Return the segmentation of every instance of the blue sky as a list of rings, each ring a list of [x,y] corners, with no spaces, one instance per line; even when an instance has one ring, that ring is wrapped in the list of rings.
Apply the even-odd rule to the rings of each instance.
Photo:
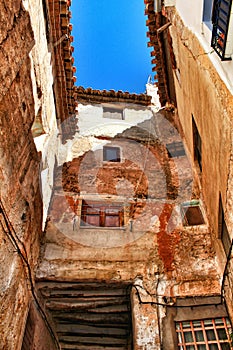
[[[72,14],[71,22],[73,26],[74,45],[75,49],[74,54],[77,80],[76,84],[94,89],[107,90],[113,89],[139,93],[145,92],[145,85],[150,74],[152,76],[150,50],[147,46],[148,39],[146,36],[146,21],[147,17],[144,14],[144,0],[73,0],[71,8]]]

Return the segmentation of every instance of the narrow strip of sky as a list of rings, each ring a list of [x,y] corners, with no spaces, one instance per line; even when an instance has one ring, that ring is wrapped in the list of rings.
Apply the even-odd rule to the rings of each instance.
[[[144,14],[144,0],[73,0],[71,9],[72,13],[74,44],[75,52],[74,50],[75,65],[77,69],[77,84],[86,88],[90,87],[94,89],[107,90],[113,89],[139,93],[145,92],[145,85],[149,77],[152,73],[150,50],[147,46],[148,40],[146,36],[146,17]]]

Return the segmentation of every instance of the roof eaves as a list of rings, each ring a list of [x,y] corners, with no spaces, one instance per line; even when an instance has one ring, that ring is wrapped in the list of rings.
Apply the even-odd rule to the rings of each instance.
[[[91,102],[99,103],[108,102],[121,102],[138,104],[142,105],[147,106],[151,104],[151,96],[150,96],[146,94],[134,94],[127,92],[111,90],[97,90],[90,88],[85,88],[81,86],[77,87],[75,85],[74,90],[74,96],[76,101],[81,102],[86,102],[84,103]]]
[[[74,66],[74,59],[72,55],[74,49],[71,44],[73,40],[71,33],[72,29],[72,26],[70,22],[71,14],[70,10],[71,0],[47,0],[47,4],[50,18],[50,32],[54,55],[53,63],[54,75],[54,88],[56,96],[56,104],[59,118],[61,122],[73,115],[74,115],[76,106],[73,95],[74,82],[76,81],[74,74],[76,70]]]
[[[146,24],[148,28],[147,37],[149,38],[148,47],[152,47],[154,49],[151,51],[152,61],[151,61],[153,66],[152,71],[155,72],[154,78],[156,82],[156,86],[158,87],[158,91],[161,105],[165,105],[168,100],[169,102],[169,96],[167,84],[166,71],[162,39],[157,30],[165,23],[162,23],[162,12],[155,13],[154,8],[154,0],[144,0],[145,8],[145,14],[148,18]]]

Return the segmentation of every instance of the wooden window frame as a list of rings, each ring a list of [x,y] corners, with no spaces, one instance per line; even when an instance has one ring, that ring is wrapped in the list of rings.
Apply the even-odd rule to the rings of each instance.
[[[121,203],[109,203],[82,200],[80,227],[86,228],[90,227],[111,228],[120,228],[124,227],[124,205]]]

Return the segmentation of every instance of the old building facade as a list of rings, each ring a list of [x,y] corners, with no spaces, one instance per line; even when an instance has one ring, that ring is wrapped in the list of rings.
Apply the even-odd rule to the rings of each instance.
[[[217,32],[210,38],[220,15],[215,1],[197,1],[190,10],[183,1],[162,1],[145,0],[145,13],[147,18],[149,45],[153,47],[152,60],[158,86],[147,85],[147,94],[138,95],[119,91],[100,91],[75,86],[69,0],[14,0],[0,4],[0,63],[0,114],[1,132],[0,187],[1,201],[0,216],[1,282],[0,349],[52,349],[134,349],[138,350],[209,349],[231,349],[232,294],[231,290],[232,192],[232,76],[231,48],[226,32]],[[231,34],[231,9],[228,1],[221,1],[229,13],[229,40]],[[216,18],[212,28],[210,12],[213,2]],[[219,46],[219,39],[225,42]]]

